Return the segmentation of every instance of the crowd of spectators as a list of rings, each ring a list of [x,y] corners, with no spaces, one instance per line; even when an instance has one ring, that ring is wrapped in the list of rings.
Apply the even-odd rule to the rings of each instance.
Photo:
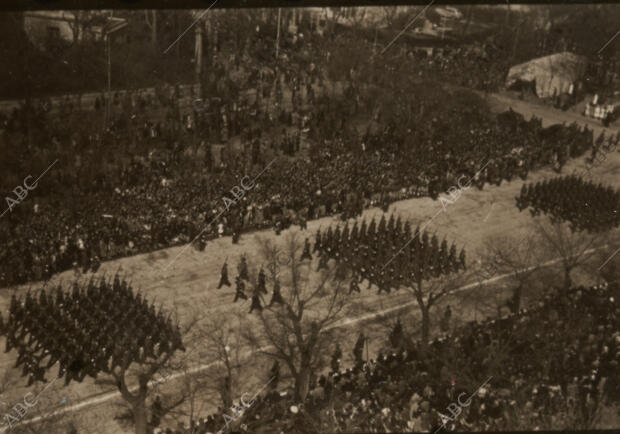
[[[460,113],[451,113],[456,125],[443,135],[438,120],[413,125],[404,135],[395,128],[393,121],[384,122],[381,128],[361,135],[353,128],[345,127],[349,116],[342,112],[324,123],[340,118],[342,122],[331,131],[318,124],[321,140],[313,144],[307,156],[293,152],[295,157],[280,156],[279,146],[258,144],[247,148],[213,172],[205,165],[187,173],[187,160],[169,153],[165,159],[152,151],[145,157],[134,158],[117,168],[110,178],[98,172],[94,160],[77,171],[53,170],[38,183],[56,192],[71,188],[70,208],[59,199],[21,204],[4,217],[9,224],[0,227],[3,242],[0,287],[49,277],[55,273],[77,266],[87,270],[102,261],[188,242],[204,229],[202,243],[213,237],[231,234],[237,229],[249,230],[269,227],[284,219],[294,223],[359,208],[360,201],[366,207],[402,199],[427,195],[435,199],[463,175],[481,189],[485,182],[498,185],[519,176],[524,179],[529,171],[551,164],[559,171],[568,158],[579,156],[592,147],[592,132],[572,125],[551,131],[541,128],[539,120],[507,122],[498,119],[478,125],[460,123]],[[255,187],[233,208],[222,199],[246,175],[253,179],[259,175]],[[339,106],[333,103],[330,109],[337,113]],[[89,182],[89,172],[97,173]]]
[[[618,403],[620,396],[618,361],[620,354],[620,309],[617,302],[620,289],[615,281],[592,287],[577,287],[568,292],[548,294],[534,306],[511,315],[468,324],[450,335],[443,334],[434,340],[426,350],[418,344],[396,346],[389,342],[375,358],[366,361],[357,353],[355,366],[330,372],[315,380],[304,403],[294,402],[290,388],[278,391],[274,388],[258,397],[232,428],[238,432],[269,433],[340,432],[434,432],[442,426],[448,431],[575,429],[593,427],[600,407]],[[159,431],[169,433],[213,433],[224,427],[221,411],[197,422],[192,432],[186,424],[184,429]],[[451,413],[448,407],[452,405],[462,411]]]

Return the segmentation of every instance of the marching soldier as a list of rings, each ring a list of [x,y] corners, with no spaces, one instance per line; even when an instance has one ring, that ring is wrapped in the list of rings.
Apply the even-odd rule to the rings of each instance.
[[[246,294],[244,293],[245,285],[241,277],[237,275],[236,282],[236,293],[233,302],[235,302],[240,298],[247,300],[248,298]]]
[[[360,334],[353,350],[354,359],[355,361],[355,365],[360,368],[363,364],[363,351],[366,339],[363,333],[360,333]]]
[[[231,285],[228,278],[227,264],[226,260],[223,266],[222,266],[220,282],[219,281],[218,289],[219,289],[224,285],[229,286],[230,288]]]
[[[275,303],[284,304],[284,301],[280,292],[280,284],[278,279],[276,278],[275,282],[274,283],[273,295],[269,305],[267,306],[270,307]]]
[[[252,313],[254,309],[257,309],[259,312],[263,312],[263,308],[261,304],[261,297],[260,293],[262,289],[258,286],[257,286],[252,297],[252,302],[251,307],[249,313]]]
[[[319,264],[317,270],[318,271],[322,269],[327,269],[328,257],[324,254],[319,257]]]
[[[240,262],[238,266],[238,271],[240,279],[244,280],[249,281],[247,262],[245,255],[243,255]]]
[[[313,252],[314,253],[319,252],[322,250],[321,241],[321,236],[320,229],[317,229],[317,230],[314,247]]]
[[[310,252],[311,246],[308,238],[305,239],[304,249],[301,258],[302,262],[305,259],[312,260],[312,256]]]
[[[263,268],[261,266],[261,268],[258,275],[258,281],[257,290],[266,294],[268,293],[268,292],[266,288],[266,278],[265,273]]]

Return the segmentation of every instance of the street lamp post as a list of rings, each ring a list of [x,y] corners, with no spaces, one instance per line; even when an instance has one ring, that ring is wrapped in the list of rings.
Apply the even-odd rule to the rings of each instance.
[[[111,80],[111,34],[129,25],[125,19],[113,17],[108,17],[107,22],[102,30],[103,37],[106,45],[107,57],[107,92],[105,116],[104,126],[107,125],[110,113]]]
[[[277,28],[276,47],[276,64],[278,60],[279,50],[280,30],[281,12],[281,8],[278,8]]]
[[[110,113],[110,106],[111,84],[111,52],[110,35],[106,33],[105,37],[105,41],[107,54],[107,96],[105,100],[106,101],[105,118],[105,126],[107,126]]]

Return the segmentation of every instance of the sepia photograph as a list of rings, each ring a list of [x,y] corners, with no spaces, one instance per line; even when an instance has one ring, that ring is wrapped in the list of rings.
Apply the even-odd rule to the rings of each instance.
[[[504,432],[620,432],[620,3],[451,2],[289,1],[98,2],[0,3],[0,434],[282,434]]]

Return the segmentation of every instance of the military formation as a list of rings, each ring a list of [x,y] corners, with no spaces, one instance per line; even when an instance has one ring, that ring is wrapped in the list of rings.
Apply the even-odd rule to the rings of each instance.
[[[392,213],[387,221],[384,213],[377,225],[374,217],[368,225],[364,219],[359,226],[356,221],[350,229],[347,222],[342,229],[338,225],[333,230],[331,226],[323,233],[317,231],[314,249],[319,255],[319,269],[326,267],[329,260],[334,259],[337,264],[337,276],[344,278],[350,272],[352,276],[349,293],[360,292],[359,283],[368,280],[368,287],[374,286],[378,287],[378,292],[397,290],[402,286],[408,287],[420,282],[465,269],[465,253],[462,249],[457,257],[457,249],[453,243],[449,248],[445,238],[440,244],[435,233],[431,236],[426,232],[421,233],[419,227],[412,233],[409,221],[403,225],[400,217],[396,218]]]
[[[387,220],[384,213],[377,225],[374,217],[368,225],[365,219],[358,227],[357,220],[350,229],[347,222],[342,229],[339,225],[332,229],[331,225],[325,232],[317,230],[313,249],[310,242],[306,237],[300,260],[312,261],[314,253],[318,253],[318,270],[327,269],[329,259],[334,259],[336,263],[335,279],[351,277],[349,290],[349,294],[354,292],[361,293],[360,283],[367,279],[369,288],[375,285],[378,289],[378,293],[384,292],[388,293],[423,281],[464,270],[466,266],[466,257],[463,248],[457,255],[457,248],[453,243],[449,248],[445,237],[440,244],[436,235],[420,231],[419,227],[412,233],[409,221],[403,225],[400,217],[395,218],[393,214]],[[237,267],[238,274],[235,280],[235,295],[233,301],[248,300],[245,290],[248,284],[252,289],[250,313],[255,310],[262,312],[264,303],[262,297],[269,293],[266,286],[266,275],[264,269],[260,269],[256,282],[252,282],[249,276],[246,256],[242,255]],[[269,307],[276,303],[284,304],[280,289],[279,279],[274,274],[273,283],[273,292]],[[226,261],[222,268],[218,290],[224,286],[232,287],[228,277],[228,266]]]
[[[65,292],[59,284],[49,296],[44,288],[40,290],[37,298],[29,291],[22,302],[12,295],[9,311],[9,317],[7,323],[0,316],[0,335],[6,335],[6,353],[16,348],[19,353],[15,367],[23,366],[22,376],[28,376],[28,386],[36,381],[45,381],[44,372],[57,363],[59,364],[58,378],[65,376],[66,385],[72,380],[80,382],[88,375],[94,378],[101,372],[110,373],[117,367],[126,370],[132,362],[143,363],[148,358],[157,359],[165,353],[171,354],[178,350],[185,351],[180,330],[162,310],[157,311],[139,292],[134,293],[128,283],[116,274],[112,283],[102,278],[97,282],[93,278],[85,285],[81,286],[75,281],[71,292]],[[46,358],[48,363],[40,365]]]
[[[620,225],[620,191],[615,190],[611,187],[584,181],[581,177],[570,175],[563,177],[558,177],[533,184],[524,184],[520,194],[516,199],[516,204],[520,211],[529,207],[532,216],[537,216],[542,213],[550,216],[553,221],[565,221],[569,222],[573,231],[601,232],[610,230]]]

